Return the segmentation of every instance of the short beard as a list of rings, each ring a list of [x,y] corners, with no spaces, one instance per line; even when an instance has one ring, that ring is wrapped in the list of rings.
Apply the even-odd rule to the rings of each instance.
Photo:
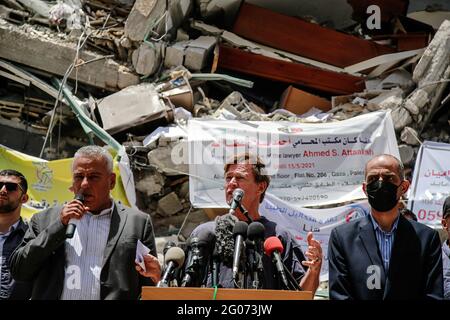
[[[0,214],[6,214],[10,213],[14,211],[19,207],[20,203],[19,201],[15,204],[11,202],[10,202],[2,206],[0,206]]]

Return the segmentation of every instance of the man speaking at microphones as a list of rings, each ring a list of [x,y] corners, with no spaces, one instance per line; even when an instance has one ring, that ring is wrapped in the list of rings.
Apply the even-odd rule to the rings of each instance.
[[[250,288],[255,287],[255,277],[250,276],[258,270],[243,270],[245,263],[236,263],[237,258],[246,259],[243,248],[246,235],[252,243],[252,251],[261,250],[259,245],[254,244],[255,239],[261,244],[263,239],[258,240],[260,231],[263,232],[263,238],[276,237],[280,239],[284,251],[280,254],[281,262],[292,277],[288,277],[297,283],[289,288],[283,284],[282,277],[275,264],[272,260],[272,256],[259,252],[259,256],[262,256],[263,272],[262,277],[257,279],[263,289],[293,289],[298,288],[315,293],[319,284],[319,278],[322,261],[322,249],[319,242],[313,238],[312,233],[308,234],[308,249],[304,255],[299,245],[295,243],[288,230],[259,214],[259,206],[263,199],[270,182],[270,178],[266,173],[265,166],[260,159],[250,154],[242,154],[236,156],[227,163],[224,168],[225,178],[225,194],[226,200],[230,205],[230,213],[218,217],[213,221],[207,222],[199,226],[192,232],[191,237],[195,236],[207,229],[216,233],[216,244],[215,251],[220,261],[218,271],[218,286],[229,288]],[[249,223],[247,233],[238,225],[237,221]],[[205,286],[212,287],[212,273],[209,272]],[[258,256],[251,252],[251,259]],[[251,225],[257,222],[263,225]],[[236,275],[237,270],[240,276]]]
[[[13,254],[10,260],[11,273],[16,280],[33,281],[32,299],[75,300],[138,299],[143,285],[156,285],[160,279],[161,269],[156,256],[156,249],[153,229],[150,216],[135,209],[126,207],[111,198],[110,191],[115,187],[116,177],[113,171],[113,159],[107,150],[98,146],[84,146],[75,153],[72,168],[72,184],[70,188],[75,198],[63,206],[55,206],[33,215],[23,241]],[[138,240],[150,249],[150,254],[144,256],[145,270],[134,262]]]

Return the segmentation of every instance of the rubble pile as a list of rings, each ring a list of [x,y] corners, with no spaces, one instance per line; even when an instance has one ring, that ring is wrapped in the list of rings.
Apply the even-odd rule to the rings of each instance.
[[[362,4],[352,3],[354,23],[333,29],[330,21],[319,22],[313,17],[301,19],[250,3],[237,1],[184,0],[62,0],[57,2],[42,0],[0,0],[0,125],[13,133],[1,137],[0,143],[48,159],[68,157],[81,145],[98,141],[79,124],[74,108],[80,111],[125,147],[133,170],[139,208],[152,215],[157,236],[179,234],[185,239],[195,226],[216,216],[213,211],[192,208],[189,199],[189,170],[187,165],[175,163],[171,154],[187,144],[186,123],[192,118],[262,121],[284,121],[316,123],[342,120],[378,110],[391,110],[402,159],[410,174],[421,142],[427,140],[450,142],[448,117],[450,58],[450,19],[431,25],[407,16],[408,5],[404,2],[396,9],[382,7],[381,28],[368,28]],[[30,146],[16,141],[22,132],[37,138]],[[74,96],[68,97],[62,88],[70,90]]]

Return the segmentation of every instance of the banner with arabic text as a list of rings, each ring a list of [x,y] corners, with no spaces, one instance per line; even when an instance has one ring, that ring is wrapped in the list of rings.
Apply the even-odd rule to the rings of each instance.
[[[266,195],[265,199],[260,206],[260,214],[275,222],[289,230],[295,240],[301,247],[303,252],[307,252],[307,247],[306,236],[309,231],[313,232],[314,238],[321,243],[324,259],[321,272],[321,281],[328,280],[328,242],[332,229],[340,225],[369,214],[369,207],[366,201],[328,209],[312,209],[302,208],[283,201],[271,195]]]
[[[188,156],[190,180],[190,201],[196,207],[214,208],[227,206],[224,195],[224,177],[223,168],[225,161],[234,155],[246,152],[261,158],[267,167],[267,173],[272,177],[268,192],[284,201],[300,206],[322,205],[340,203],[365,198],[361,186],[364,179],[365,163],[377,154],[391,154],[399,158],[398,148],[390,112],[380,111],[370,113],[339,122],[312,124],[278,121],[257,122],[249,121],[215,120],[188,120]],[[172,160],[177,161],[177,154],[172,154]]]
[[[441,225],[442,213],[442,209],[445,198],[450,195],[450,144],[427,141],[425,141],[419,150],[415,165],[415,168],[408,198],[408,208],[417,215],[418,221],[434,227]]]

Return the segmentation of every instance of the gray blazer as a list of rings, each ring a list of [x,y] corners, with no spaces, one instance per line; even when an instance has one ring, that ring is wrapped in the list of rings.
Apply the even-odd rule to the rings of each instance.
[[[60,206],[47,209],[34,215],[31,219],[29,228],[22,242],[12,255],[9,261],[11,272],[14,278],[19,281],[34,281],[31,299],[41,299],[58,300],[62,294],[65,270],[65,238],[66,227],[60,222]],[[142,286],[153,285],[151,279],[140,276],[135,269],[135,255],[138,238],[149,248],[152,255],[157,256],[153,228],[150,215],[124,206],[116,201],[111,218],[110,229],[104,255],[100,279],[101,286],[100,291],[101,300],[124,299],[139,299]]]

